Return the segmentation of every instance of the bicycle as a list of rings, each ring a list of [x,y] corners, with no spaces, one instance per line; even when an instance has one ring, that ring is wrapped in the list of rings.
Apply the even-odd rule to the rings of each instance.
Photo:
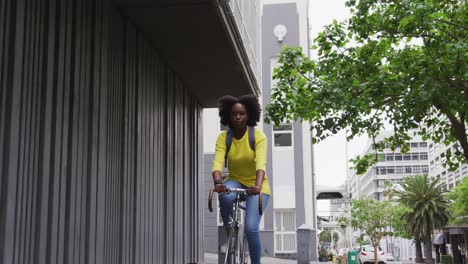
[[[230,231],[227,243],[227,251],[226,249],[224,264],[245,264],[245,255],[247,247],[247,238],[243,228],[243,225],[240,218],[241,212],[240,210],[246,210],[245,206],[240,203],[245,203],[247,196],[250,196],[247,189],[235,188],[231,188],[226,190],[224,194],[231,193],[236,193],[236,198],[234,201],[232,215],[232,220],[229,227]],[[209,211],[213,212],[212,204],[212,200],[215,190],[214,188],[210,190],[208,204]],[[260,192],[259,197],[259,204],[258,209],[261,216],[262,214],[262,195]],[[239,231],[241,236],[239,240]]]

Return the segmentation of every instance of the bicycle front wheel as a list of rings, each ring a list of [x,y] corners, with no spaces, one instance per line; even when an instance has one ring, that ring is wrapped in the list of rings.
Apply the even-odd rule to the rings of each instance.
[[[247,262],[247,254],[246,252],[248,248],[248,246],[247,237],[244,232],[242,235],[242,240],[241,238],[242,244],[240,244],[240,248],[239,259],[240,259],[239,263],[242,264],[246,264]]]
[[[224,264],[234,264],[238,263],[236,261],[239,256],[238,249],[239,251],[238,240],[238,234],[239,230],[237,226],[233,226],[229,234],[227,246],[227,252],[226,252]]]

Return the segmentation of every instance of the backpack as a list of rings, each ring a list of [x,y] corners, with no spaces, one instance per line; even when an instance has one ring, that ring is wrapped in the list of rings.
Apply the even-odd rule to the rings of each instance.
[[[225,142],[226,142],[225,164],[226,169],[227,167],[228,155],[230,148],[232,144],[233,136],[233,132],[231,128],[228,128]],[[255,129],[254,127],[248,126],[248,130],[249,144],[250,148],[255,152]]]

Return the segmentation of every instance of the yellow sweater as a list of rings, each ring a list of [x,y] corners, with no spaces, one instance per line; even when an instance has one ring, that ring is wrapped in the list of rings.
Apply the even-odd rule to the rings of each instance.
[[[255,152],[250,148],[248,134],[248,128],[243,136],[240,140],[233,138],[231,147],[228,154],[228,170],[229,172],[228,179],[232,179],[237,181],[247,187],[254,186],[256,183],[256,170],[262,170],[266,172],[267,148],[267,139],[263,132],[258,129],[255,129]],[[226,139],[227,131],[223,131],[217,138],[216,147],[215,158],[213,163],[212,172],[217,171],[222,171],[224,166],[226,149]],[[270,188],[266,174],[265,174],[262,186],[262,193],[270,195]]]

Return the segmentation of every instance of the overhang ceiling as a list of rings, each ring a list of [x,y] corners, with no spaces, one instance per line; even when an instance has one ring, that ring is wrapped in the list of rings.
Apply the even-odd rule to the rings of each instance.
[[[128,17],[151,44],[156,48],[159,53],[177,73],[185,84],[191,89],[192,93],[204,107],[215,107],[217,98],[228,93],[235,96],[251,93],[258,95],[259,91],[258,84],[251,69],[244,47],[240,39],[232,16],[224,11],[220,3],[225,0],[114,0],[123,14]]]

